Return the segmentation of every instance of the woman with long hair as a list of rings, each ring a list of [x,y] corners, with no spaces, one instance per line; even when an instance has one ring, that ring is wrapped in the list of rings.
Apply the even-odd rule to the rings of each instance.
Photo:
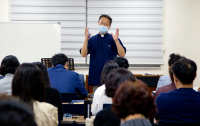
[[[20,65],[16,71],[12,82],[12,95],[15,96],[29,104],[33,110],[35,115],[36,121],[38,126],[54,126],[58,125],[58,113],[57,108],[50,104],[44,102],[45,100],[45,83],[41,70],[35,65],[31,63],[24,63]]]

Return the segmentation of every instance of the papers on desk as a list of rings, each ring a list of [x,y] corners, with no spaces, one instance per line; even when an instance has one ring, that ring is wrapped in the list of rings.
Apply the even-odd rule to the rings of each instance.
[[[84,104],[84,101],[86,100],[73,100],[72,99],[71,104]]]

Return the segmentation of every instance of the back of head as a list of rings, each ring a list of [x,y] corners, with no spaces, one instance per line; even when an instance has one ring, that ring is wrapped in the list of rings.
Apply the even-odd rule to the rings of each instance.
[[[26,102],[32,106],[33,106],[32,100],[36,100],[42,102],[44,101],[45,97],[45,84],[41,70],[35,65],[30,63],[24,63],[20,65],[16,71],[16,72],[13,78],[12,85],[12,95],[18,97],[22,100]]]
[[[64,66],[68,60],[68,58],[65,54],[61,53],[57,54],[55,54],[51,59],[52,63],[54,67],[58,64],[60,64]]]
[[[170,54],[169,58],[170,57],[168,61],[168,65],[171,66],[172,66],[173,63],[182,58],[183,58],[185,57],[178,55],[180,54],[171,53],[173,54]]]
[[[118,64],[114,61],[110,60],[104,65],[104,67],[101,74],[101,84],[105,84],[105,81],[108,74],[112,69],[118,68]]]
[[[116,68],[118,69],[113,69],[108,75],[105,81],[106,90],[105,92],[108,97],[114,97],[115,93],[115,92],[117,89],[123,82],[128,81],[135,81],[136,79],[132,73],[126,69],[122,68]]]
[[[155,115],[157,111],[153,96],[152,95],[149,91],[147,85],[143,82],[139,80],[138,80],[134,82],[126,82],[121,85],[120,86],[117,90],[115,95],[114,100],[112,107],[113,110],[118,118],[123,118],[123,119],[130,115],[138,114],[142,114],[143,115],[147,118],[153,118]]]
[[[197,66],[195,62],[189,59],[183,58],[181,59],[180,59],[173,64],[172,69],[173,73],[178,80],[183,84],[185,84],[185,85],[193,83],[194,80],[196,76]]]
[[[37,126],[35,121],[34,114],[31,109],[28,105],[21,101],[11,97],[12,96],[1,95],[0,98],[0,124],[3,126]]]
[[[115,57],[114,60],[119,66],[119,67],[127,69],[129,68],[129,63],[127,59],[123,57]]]
[[[20,64],[18,60],[15,56],[11,55],[6,56],[3,60],[2,59],[0,70],[0,74],[4,76],[9,73],[14,74],[17,68]]]
[[[34,64],[38,66],[40,69],[43,75],[45,82],[45,86],[50,87],[50,82],[49,77],[46,66],[42,63],[40,62],[34,62]]]

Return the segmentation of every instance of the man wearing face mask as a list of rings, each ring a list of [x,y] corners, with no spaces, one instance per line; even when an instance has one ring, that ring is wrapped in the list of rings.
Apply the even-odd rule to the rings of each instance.
[[[109,28],[110,29],[112,21],[112,19],[109,15],[103,14],[99,17],[98,26],[99,33],[91,37],[90,36],[92,35],[88,32],[89,28],[86,28],[85,31],[85,40],[81,50],[80,48],[80,52],[82,57],[86,57],[89,53],[90,55],[89,75],[88,85],[90,86],[93,85],[93,87],[100,85],[100,76],[103,68],[105,64],[108,60],[113,60],[118,54],[120,57],[124,57],[126,52],[126,48],[123,45],[120,39],[118,38],[119,34],[119,29],[116,29],[116,31],[115,35],[111,33],[110,35],[108,32]],[[94,90],[96,88],[93,88],[93,92]]]

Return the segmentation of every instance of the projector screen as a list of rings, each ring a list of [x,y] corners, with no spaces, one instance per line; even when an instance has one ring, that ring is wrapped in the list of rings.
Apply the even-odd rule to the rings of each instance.
[[[13,55],[17,57],[20,63],[27,62],[32,62],[41,61],[41,58],[51,58],[54,54],[59,53],[60,53],[61,49],[61,25],[58,23],[36,23],[28,22],[30,23],[20,22],[0,22],[0,63],[4,57],[8,55]]]

